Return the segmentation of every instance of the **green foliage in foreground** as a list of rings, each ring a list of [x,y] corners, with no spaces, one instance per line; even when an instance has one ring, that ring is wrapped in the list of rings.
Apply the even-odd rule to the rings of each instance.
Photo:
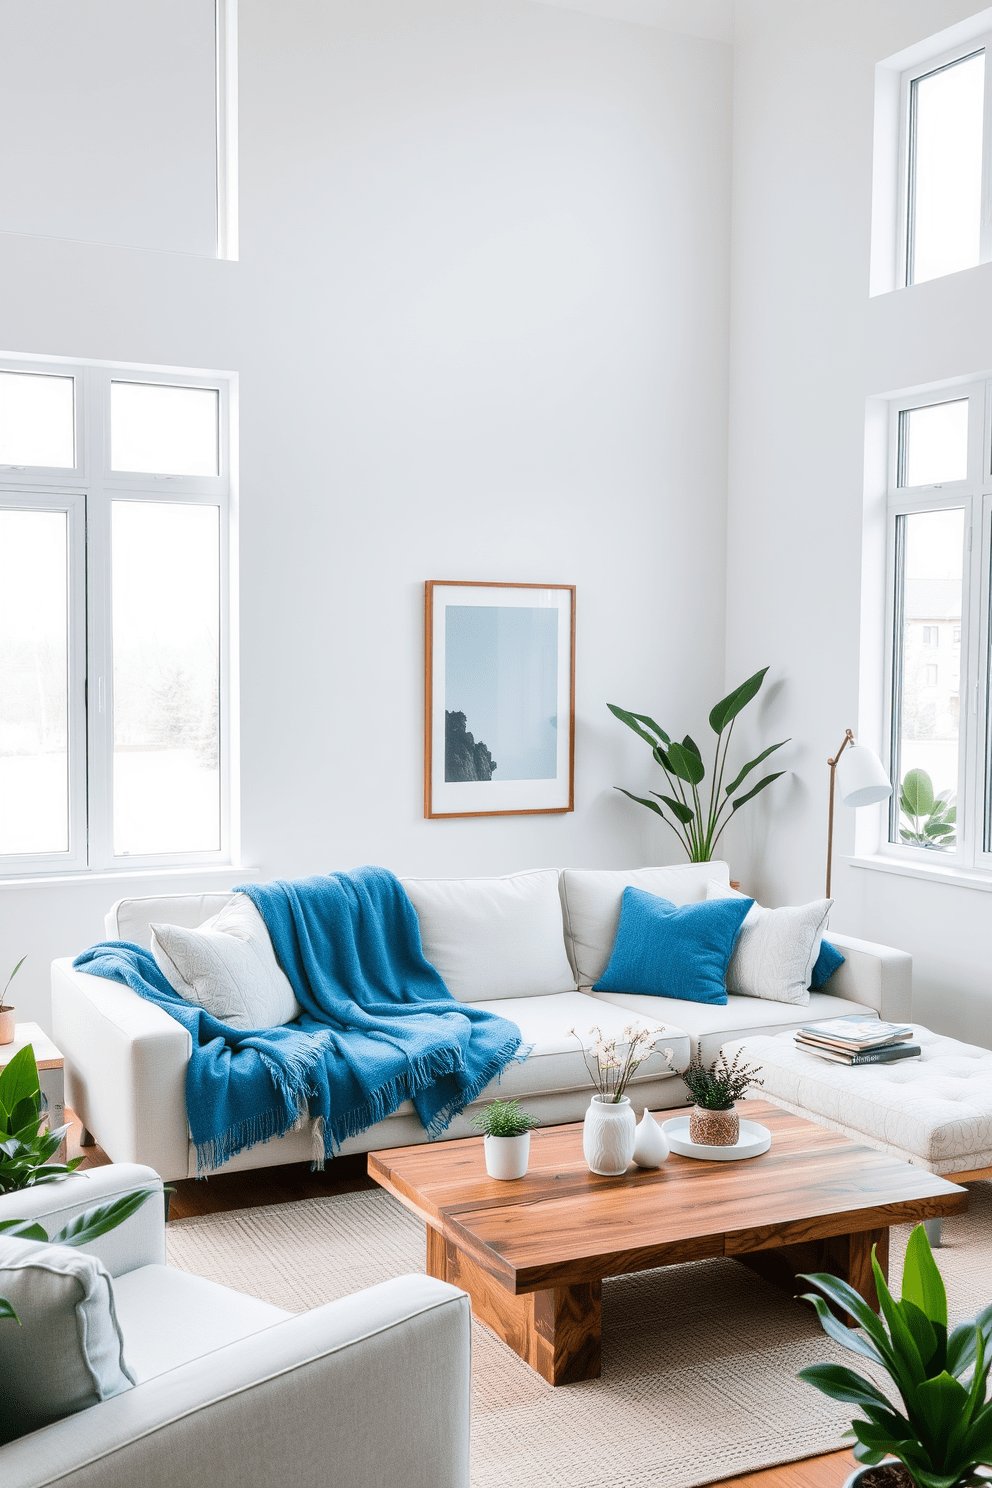
[[[7,1193],[63,1179],[78,1166],[82,1157],[63,1164],[50,1162],[68,1131],[68,1124],[50,1131],[44,1122],[39,1078],[32,1045],[25,1045],[0,1072],[0,1193]]]

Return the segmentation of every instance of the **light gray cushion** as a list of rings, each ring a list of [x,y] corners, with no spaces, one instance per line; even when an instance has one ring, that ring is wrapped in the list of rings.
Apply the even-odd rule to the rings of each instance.
[[[259,1029],[284,1025],[302,1013],[289,980],[278,965],[265,922],[247,894],[237,894],[216,915],[194,930],[162,923],[152,923],[152,952],[160,969],[180,997],[203,1007],[219,1020],[236,1028]]]
[[[745,918],[734,946],[726,976],[727,991],[740,995],[796,1005],[808,1004],[810,981],[833,899],[819,899],[805,905],[769,909],[754,903]],[[707,885],[707,900],[747,897],[718,881],[710,880]]]
[[[115,902],[105,917],[105,931],[108,939],[129,941],[147,949],[151,949],[151,923],[156,922],[195,928],[220,911],[233,897],[230,892],[218,893],[180,894],[123,898]]]
[[[0,1440],[7,1441],[130,1389],[135,1381],[124,1360],[122,1337],[115,1313],[112,1283],[108,1272],[96,1258],[75,1248],[0,1236],[0,1295],[11,1301],[22,1326],[10,1320],[0,1323]]]

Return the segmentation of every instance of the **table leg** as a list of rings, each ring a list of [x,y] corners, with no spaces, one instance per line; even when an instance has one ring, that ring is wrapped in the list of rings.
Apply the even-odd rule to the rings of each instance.
[[[558,1386],[600,1376],[601,1309],[601,1282],[554,1288],[517,1296],[429,1225],[427,1229],[427,1273],[461,1288],[469,1294],[474,1316],[489,1327],[549,1383]]]
[[[796,1281],[798,1275],[825,1271],[848,1282],[877,1313],[879,1306],[871,1260],[872,1246],[876,1248],[876,1257],[884,1279],[888,1280],[889,1229],[885,1228],[829,1237],[803,1243],[738,1254],[733,1257],[793,1296],[809,1289],[809,1284]]]

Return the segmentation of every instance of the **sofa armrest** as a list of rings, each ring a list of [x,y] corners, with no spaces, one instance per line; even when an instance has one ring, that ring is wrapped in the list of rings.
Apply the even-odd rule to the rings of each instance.
[[[845,956],[845,961],[823,986],[822,991],[872,1007],[878,1012],[881,1018],[894,1022],[909,1022],[912,1016],[912,955],[907,952],[828,931],[827,938]]]
[[[0,1477],[7,1488],[175,1488],[180,1482],[194,1488],[244,1488],[245,1484],[289,1484],[296,1488],[379,1488],[390,1483],[408,1488],[468,1488],[471,1323],[468,1297],[449,1285],[423,1276],[406,1276],[281,1322],[0,1448]]]
[[[150,1190],[152,1196],[120,1226],[80,1248],[99,1259],[114,1277],[148,1264],[166,1264],[163,1182],[158,1174],[148,1167],[126,1163],[108,1165],[74,1173],[64,1180],[0,1195],[0,1221],[22,1219],[40,1223],[50,1237],[86,1210],[99,1206],[139,1189]]]
[[[189,1154],[184,1079],[193,1044],[189,1032],[159,1006],[141,997],[124,984],[74,970],[68,958],[52,963],[52,1003],[53,1037],[64,1055],[66,1101],[114,1162],[144,1163],[168,1181],[189,1176]]]

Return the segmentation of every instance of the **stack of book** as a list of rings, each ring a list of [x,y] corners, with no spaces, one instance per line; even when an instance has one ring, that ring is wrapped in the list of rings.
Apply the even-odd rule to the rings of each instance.
[[[921,1055],[921,1046],[913,1041],[914,1029],[910,1026],[850,1015],[802,1027],[794,1036],[797,1046],[828,1060],[853,1065],[888,1063]]]

